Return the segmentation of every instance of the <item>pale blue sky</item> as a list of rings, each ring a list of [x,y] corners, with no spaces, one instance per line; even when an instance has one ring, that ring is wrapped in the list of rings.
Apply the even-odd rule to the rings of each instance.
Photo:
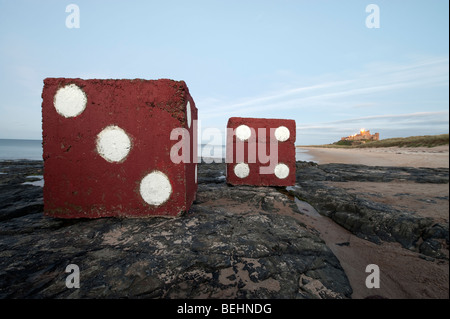
[[[410,1],[400,0],[378,1],[349,0],[219,1],[124,1],[0,0],[0,138],[41,139],[41,94],[44,78],[50,77],[174,79],[186,81],[198,108],[202,128],[215,127],[224,130],[229,116],[295,119],[297,124],[297,144],[314,144],[331,143],[362,128],[381,133],[381,138],[445,133],[449,132],[449,53],[448,0]],[[380,7],[380,29],[366,28],[366,6],[373,3]],[[72,3],[80,7],[80,29],[66,28],[66,6]]]

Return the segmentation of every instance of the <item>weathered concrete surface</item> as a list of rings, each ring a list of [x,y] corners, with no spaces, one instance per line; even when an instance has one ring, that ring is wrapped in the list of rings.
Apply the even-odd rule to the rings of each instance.
[[[44,187],[44,214],[61,218],[92,218],[110,216],[135,216],[158,215],[175,216],[188,210],[194,199],[197,188],[195,175],[196,167],[196,129],[197,109],[184,81],[160,80],[92,80],[57,78],[44,79],[42,110],[44,174],[47,182]],[[189,133],[184,136],[183,153],[190,156],[180,165],[171,161],[171,149],[180,142],[180,134],[171,135],[172,131],[182,129]]]
[[[42,172],[40,163],[1,163],[0,193],[8,193],[33,191],[34,200],[24,199],[31,204],[26,215],[21,214],[5,217],[0,224],[0,298],[239,298],[349,298],[352,291],[347,278],[337,259],[319,237],[308,230],[293,217],[297,212],[294,202],[275,188],[267,187],[261,188],[245,186],[232,187],[225,185],[225,164],[199,164],[199,188],[198,197],[188,214],[176,219],[153,218],[135,219],[106,218],[100,219],[59,219],[43,216],[41,207],[31,203],[42,201],[42,189],[38,187],[19,184],[25,179],[24,175]],[[64,285],[68,274],[64,270],[70,264],[77,264],[80,269],[80,289],[69,289]],[[22,202],[20,198],[11,197],[9,203],[3,203],[0,215]],[[31,164],[33,169],[17,170]]]
[[[232,185],[277,186],[293,186],[295,183],[295,152],[296,126],[294,120],[282,119],[246,118],[233,117],[229,119],[227,126],[227,144],[226,148],[227,156],[227,182]]]

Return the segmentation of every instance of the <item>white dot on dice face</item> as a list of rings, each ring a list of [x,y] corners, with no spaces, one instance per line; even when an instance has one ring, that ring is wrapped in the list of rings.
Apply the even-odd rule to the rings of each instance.
[[[85,108],[87,103],[87,99],[86,95],[81,88],[74,84],[70,84],[58,89],[54,97],[54,106],[57,112],[61,115],[67,118],[75,117],[79,115],[83,112]]]
[[[198,180],[197,175],[198,173],[197,168],[197,164],[195,167],[195,183],[197,183],[197,178]]]
[[[158,206],[166,202],[169,198],[172,192],[172,187],[169,178],[165,174],[157,170],[145,176],[142,180],[140,184],[140,194],[145,202],[151,205]]]
[[[290,133],[289,129],[284,126],[279,126],[275,131],[275,136],[278,141],[283,142],[289,139],[290,135]]]
[[[250,170],[248,164],[244,163],[240,163],[236,165],[235,164],[234,171],[235,175],[240,178],[244,178],[248,176],[250,172]]]
[[[240,139],[242,141],[248,140],[250,138],[251,134],[251,129],[246,125],[241,125],[236,128],[236,137]]]
[[[103,158],[109,162],[120,162],[124,160],[128,154],[131,148],[131,141],[129,137],[125,131],[119,127],[113,125],[105,128],[98,134],[97,139],[97,151]]]
[[[274,171],[276,177],[280,179],[282,179],[286,178],[289,174],[289,168],[286,164],[280,163],[276,165]]]
[[[191,110],[190,103],[188,100],[186,108],[186,116],[188,127],[189,129],[191,126]]]

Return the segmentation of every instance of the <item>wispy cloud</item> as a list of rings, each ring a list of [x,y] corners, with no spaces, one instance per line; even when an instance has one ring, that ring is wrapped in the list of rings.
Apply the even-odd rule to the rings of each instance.
[[[412,61],[408,63],[372,63],[360,69],[340,74],[333,74],[327,77],[321,76],[321,82],[312,81],[308,84],[295,87],[286,83],[287,88],[258,96],[243,98],[239,100],[226,100],[214,97],[197,101],[199,107],[201,120],[206,124],[215,123],[220,126],[228,118],[233,116],[250,117],[274,117],[295,119],[297,123],[297,144],[331,143],[343,137],[355,133],[364,128],[379,132],[382,138],[413,135],[439,134],[448,132],[448,95],[449,75],[448,68],[449,62],[448,57],[436,57]]]
[[[448,65],[449,61],[447,57],[436,57],[417,61],[406,64],[396,64],[380,63],[368,65],[364,70],[343,76],[341,80],[322,83],[314,83],[310,85],[291,88],[265,95],[245,98],[240,101],[228,101],[216,99],[214,103],[203,105],[200,101],[199,106],[205,110],[201,115],[203,119],[219,118],[225,116],[258,116],[264,111],[282,110],[287,111],[295,111],[316,108],[330,111],[338,109],[343,110],[348,110],[357,106],[366,105],[376,105],[380,99],[394,93],[402,93],[406,90],[422,90],[430,88],[443,88],[448,87],[449,83]],[[397,103],[401,97],[391,97],[387,103]]]
[[[293,88],[282,91],[276,92],[270,95],[266,95],[250,98],[246,98],[239,102],[235,102],[231,101],[227,106],[227,102],[219,99],[209,98],[204,102],[210,101],[214,101],[212,104],[204,108],[208,110],[203,113],[204,118],[219,117],[228,114],[231,112],[251,112],[257,110],[261,110],[261,107],[268,108],[277,106],[281,103],[286,103],[286,101],[297,101],[299,95],[302,96],[310,94],[318,90],[325,90],[333,88],[341,87],[345,85],[349,85],[352,81],[345,80],[343,81],[331,82],[301,87]],[[201,100],[199,104],[203,104]]]
[[[330,128],[337,127],[343,125],[351,125],[357,127],[360,123],[366,124],[376,122],[384,122],[382,123],[395,122],[398,126],[405,122],[409,122],[420,123],[427,125],[432,125],[436,123],[448,123],[449,111],[439,111],[437,112],[421,112],[402,114],[393,114],[370,116],[361,117],[322,123],[316,123],[301,125],[297,125],[297,130],[318,129]],[[429,120],[433,120],[432,122]]]
[[[398,137],[402,136],[429,135],[448,133],[449,129],[449,111],[438,111],[436,112],[419,112],[399,114],[390,114],[352,118],[334,121],[313,123],[297,123],[297,143],[304,144],[309,144],[312,139],[316,140],[323,140],[324,144],[336,141],[341,137],[350,135],[356,133],[362,128],[369,129],[373,132],[379,132],[382,138]]]

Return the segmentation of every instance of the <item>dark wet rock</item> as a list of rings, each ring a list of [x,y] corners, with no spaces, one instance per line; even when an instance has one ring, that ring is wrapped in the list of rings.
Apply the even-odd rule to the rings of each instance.
[[[419,251],[423,254],[438,258],[445,258],[438,240],[445,240],[448,248],[448,240],[449,236],[448,225],[436,224],[431,218],[416,216],[410,212],[398,210],[389,205],[368,200],[355,194],[351,194],[346,190],[340,187],[334,187],[332,182],[345,182],[349,181],[368,182],[381,182],[404,181],[419,183],[435,183],[440,184],[449,182],[448,168],[441,168],[380,167],[360,165],[332,164],[320,165],[309,163],[297,162],[297,185],[289,190],[291,194],[315,207],[323,215],[329,217],[337,223],[359,237],[378,243],[382,241],[398,242],[405,248]]]
[[[217,183],[221,183],[225,182],[226,178],[226,164],[224,163],[206,163],[202,162],[201,167],[202,169],[198,171],[198,184]]]
[[[377,166],[371,166],[352,164],[325,164],[321,165],[311,162],[297,162],[296,178],[297,182],[308,181],[325,181],[344,182],[348,181],[373,182],[409,181],[419,183],[424,183],[449,184],[449,168],[425,168],[403,167]]]
[[[422,237],[424,240],[433,239],[444,239],[448,246],[449,242],[449,224],[446,225],[438,223],[429,228],[423,233]]]
[[[22,184],[40,179],[41,178],[31,178],[29,177],[43,175],[43,164],[39,161],[2,161],[0,167],[0,221],[25,215],[38,211],[42,211],[43,205],[42,188],[29,185],[24,185]]]
[[[336,245],[341,246],[350,246],[350,242],[344,242],[340,243],[336,243]]]
[[[337,258],[319,237],[307,229],[293,217],[297,213],[295,204],[287,195],[272,187],[227,186],[224,179],[225,164],[199,164],[199,189],[196,201],[189,212],[180,218],[167,219],[162,218],[126,219],[113,218],[64,220],[42,216],[42,188],[23,184],[29,175],[38,175],[42,170],[41,163],[27,163],[22,166],[33,165],[31,170],[18,170],[0,163],[1,172],[0,187],[8,196],[2,198],[0,214],[4,214],[0,224],[0,298],[253,298],[350,298],[352,291],[349,282]],[[65,282],[68,275],[65,270],[69,264],[77,264],[80,270],[80,288],[67,289]],[[19,214],[9,213],[21,205],[30,209]]]
[[[332,219],[337,223],[353,233],[359,237],[367,239],[377,243],[383,241],[395,241],[399,242],[406,248],[413,247],[423,232],[433,224],[433,220],[429,218],[422,218],[414,216],[406,212],[399,211],[385,204],[377,203],[360,198],[356,195],[350,194],[344,189],[327,185],[323,183],[304,182],[293,188],[291,192],[300,199],[306,201],[316,208],[320,213]]]
[[[442,247],[441,243],[437,241],[432,239],[429,239],[420,244],[419,248],[419,252],[427,256],[429,256],[437,258],[444,258],[445,256],[441,251]]]

